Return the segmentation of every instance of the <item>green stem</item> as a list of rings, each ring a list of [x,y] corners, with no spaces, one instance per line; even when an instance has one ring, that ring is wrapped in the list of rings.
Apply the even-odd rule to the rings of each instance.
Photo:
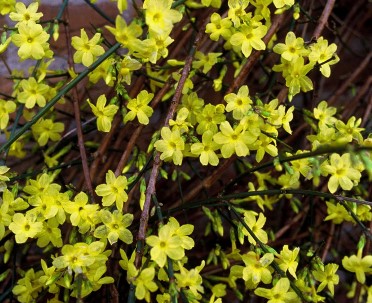
[[[9,138],[8,142],[9,141],[13,140],[14,137],[15,139],[13,142],[17,139],[15,131],[24,109],[24,104],[21,104],[17,111],[16,115],[11,132]],[[68,4],[68,0],[64,0],[57,14],[56,19],[59,22],[62,17],[64,11]],[[36,74],[36,72],[39,67],[41,63],[42,59],[41,59],[36,62],[36,64],[31,75],[33,78]],[[6,155],[7,155],[11,144],[5,148],[5,151]],[[51,35],[53,30],[52,26],[48,34],[50,35],[48,40],[50,40]],[[1,146],[0,148],[0,152],[3,150]]]
[[[4,145],[0,146],[0,153],[7,149],[23,134],[42,117],[58,102],[58,100],[66,94],[91,72],[96,69],[99,65],[111,55],[118,49],[119,49],[121,45],[120,43],[116,43],[100,57],[92,65],[87,68],[58,92],[58,94],[47,103],[45,107],[40,110],[32,119],[23,126],[22,126],[18,132],[14,134],[14,136],[8,139]]]
[[[237,212],[232,204],[226,201],[224,201],[224,202],[233,213],[235,216],[252,237],[258,244],[262,250],[266,253],[271,253],[266,244],[262,243],[251,229],[245,222]],[[291,287],[296,293],[298,295],[302,302],[308,302],[304,297],[301,291],[294,283],[294,282],[289,279]],[[280,268],[276,261],[274,260],[271,264],[271,265],[278,274],[282,277],[287,277],[285,273]]]
[[[112,19],[103,11],[97,6],[92,3],[88,0],[84,0],[85,3],[87,4],[102,17],[112,24],[115,24],[115,21]]]
[[[344,201],[348,201],[359,204],[363,204],[367,205],[372,206],[372,201],[360,200],[340,195],[334,195],[330,193],[327,193],[309,190],[293,189],[273,189],[271,190],[267,190],[244,192],[221,196],[214,198],[210,198],[197,201],[178,207],[169,210],[168,213],[170,214],[182,210],[187,209],[198,208],[202,206],[221,206],[221,202],[228,201],[234,199],[239,199],[254,196],[274,195],[297,194],[307,196],[315,196],[322,197],[326,199],[334,199],[343,206],[349,213],[362,230],[367,237],[372,240],[372,234],[370,230],[363,224],[357,216]]]
[[[372,150],[372,147],[364,146],[359,145],[355,146],[348,144],[347,145],[331,146],[327,146],[321,147],[314,151],[308,152],[303,153],[286,157],[282,157],[278,156],[276,160],[269,161],[260,165],[254,167],[248,170],[237,177],[232,181],[225,186],[223,192],[225,192],[245,177],[256,171],[258,171],[269,167],[274,166],[274,161],[277,163],[283,163],[301,159],[313,157],[321,155],[333,153],[352,152],[356,152],[364,150]]]

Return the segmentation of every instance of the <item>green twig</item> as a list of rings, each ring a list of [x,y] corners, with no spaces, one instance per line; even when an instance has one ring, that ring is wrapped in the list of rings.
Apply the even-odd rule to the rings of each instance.
[[[100,57],[92,65],[87,68],[58,92],[58,94],[54,97],[28,122],[24,126],[20,128],[18,132],[14,134],[14,136],[8,139],[0,148],[0,153],[7,149],[23,134],[28,130],[42,117],[58,102],[58,100],[66,94],[91,72],[96,69],[99,65],[116,51],[120,48],[121,44],[120,43],[116,43]]]
[[[274,166],[274,162],[279,164],[280,163],[284,163],[296,160],[318,156],[328,154],[335,153],[352,152],[356,152],[364,150],[372,150],[372,147],[364,146],[359,145],[355,146],[349,144],[347,145],[329,146],[325,146],[321,147],[314,151],[298,154],[287,157],[281,157],[279,156],[275,159],[254,167],[241,174],[232,181],[225,186],[223,192],[227,191],[242,179],[247,176],[254,172],[270,167]]]
[[[268,248],[269,246],[261,242],[255,234],[251,229],[245,222],[238,213],[232,204],[226,201],[223,202],[229,207],[229,208],[233,213],[235,216],[256,242],[265,253],[271,253],[271,252]],[[309,302],[304,297],[301,291],[294,283],[294,282],[289,279],[291,287],[296,293],[298,295],[302,302]],[[274,260],[271,264],[271,265],[278,274],[282,277],[287,277],[285,273],[280,268],[276,261]]]

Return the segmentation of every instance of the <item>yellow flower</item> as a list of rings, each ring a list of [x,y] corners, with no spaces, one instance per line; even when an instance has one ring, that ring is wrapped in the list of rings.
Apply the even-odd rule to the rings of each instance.
[[[0,129],[2,130],[6,128],[8,124],[9,120],[9,114],[14,112],[16,109],[16,104],[12,101],[6,101],[2,99],[0,99]]]
[[[268,242],[268,238],[267,234],[263,229],[263,227],[266,221],[266,218],[263,213],[260,213],[258,218],[256,219],[257,214],[251,211],[246,211],[244,214],[244,221],[260,241],[265,244]],[[256,245],[256,241],[247,230],[244,229],[243,232],[248,238],[248,240],[251,244]]]
[[[338,269],[339,265],[331,263],[324,266],[326,267],[323,266],[315,271],[312,272],[314,277],[317,281],[321,282],[317,289],[317,293],[321,291],[327,286],[331,294],[334,295],[334,285],[337,285],[339,282],[339,277],[336,273]]]
[[[285,60],[290,61],[294,60],[300,56],[304,56],[308,55],[309,51],[304,47],[304,42],[303,38],[300,37],[296,38],[295,34],[292,32],[288,32],[285,39],[285,44],[283,43],[279,43],[274,46],[273,51],[276,53],[281,55]]]
[[[28,238],[34,238],[38,233],[42,231],[44,225],[40,222],[36,222],[36,216],[33,216],[26,213],[26,216],[21,213],[15,213],[12,220],[12,223],[10,223],[9,228],[15,235],[15,238],[17,243],[24,243],[26,242]]]
[[[247,85],[245,85],[240,87],[238,92],[237,94],[233,93],[231,93],[225,96],[224,99],[227,102],[226,111],[229,112],[233,111],[233,118],[237,120],[241,120],[244,116],[248,114],[248,112],[252,107],[251,105],[253,102],[249,96],[249,90]]]
[[[92,104],[89,100],[89,98],[87,101],[92,110],[93,114],[97,117],[97,130],[105,132],[109,132],[111,128],[111,124],[112,120],[118,109],[118,106],[111,104],[106,106],[106,101],[107,103],[106,96],[102,95],[98,97],[96,106]]]
[[[113,86],[115,81],[115,76],[114,65],[115,61],[113,58],[109,58],[102,62],[95,70],[90,73],[89,74],[89,81],[90,81],[95,84],[96,83],[102,78],[108,86]]]
[[[97,195],[103,197],[102,202],[102,206],[110,206],[114,203],[116,203],[116,206],[119,211],[122,211],[123,203],[128,200],[128,196],[125,191],[127,188],[127,178],[124,176],[119,176],[116,178],[113,171],[109,170],[106,174],[106,184],[101,184],[97,186],[95,191]]]
[[[201,295],[198,293],[204,293],[204,288],[202,285],[203,280],[201,275],[200,274],[201,270],[203,269],[205,265],[205,261],[203,260],[201,264],[195,268],[190,269],[192,270],[188,270],[180,263],[182,262],[178,262],[179,270],[180,268],[180,273],[175,273],[177,284],[178,287],[184,289],[189,289],[195,297],[199,297]]]
[[[357,281],[362,284],[364,284],[366,280],[366,274],[371,274],[372,272],[372,255],[367,255],[363,257],[362,256],[362,249],[359,249],[357,255],[353,255],[349,257],[345,256],[342,261],[342,264],[345,269],[356,274]]]
[[[119,238],[122,241],[127,244],[131,244],[133,241],[133,236],[131,232],[126,228],[131,224],[133,220],[133,214],[128,214],[122,215],[121,211],[115,210],[111,212],[105,209],[100,211],[100,217],[104,225],[97,227],[94,232],[94,236],[98,238],[107,238],[111,245],[117,242]]]
[[[254,292],[256,295],[269,299],[268,303],[283,303],[296,302],[297,296],[295,292],[289,291],[290,287],[290,282],[288,278],[280,278],[279,280],[272,289],[267,289],[259,287]]]
[[[176,10],[171,9],[172,1],[166,0],[145,0],[143,4],[143,8],[145,11],[146,23],[149,27],[150,34],[154,33],[158,35],[168,35],[171,31],[174,23],[179,22],[182,18],[182,14]]]
[[[265,43],[263,42],[261,38],[264,37],[267,31],[267,27],[262,24],[256,27],[251,26],[244,23],[239,29],[239,31],[231,36],[230,43],[234,46],[238,47],[239,50],[241,50],[245,57],[249,57],[253,49],[258,50],[264,50],[266,47]]]
[[[15,10],[15,8],[16,0],[0,0],[0,14],[4,16]]]
[[[133,49],[140,40],[136,38],[138,37],[142,34],[142,30],[141,26],[133,22],[128,26],[125,20],[119,15],[118,14],[115,20],[115,27],[105,26],[115,37],[116,41],[120,43],[129,50],[129,53],[133,53]]]
[[[38,21],[43,15],[43,13],[37,13],[39,3],[35,2],[32,3],[26,8],[25,4],[21,2],[17,2],[15,6],[16,12],[12,12],[9,14],[9,18],[13,21],[14,21],[18,22],[15,27],[19,26],[20,23],[24,23],[28,25],[31,23],[34,23]]]
[[[289,89],[289,95],[288,97],[291,102],[293,96],[297,94],[301,91],[305,92],[309,91],[313,89],[313,85],[311,79],[306,74],[313,68],[313,64],[309,63],[305,65],[303,57],[300,56],[290,62],[288,74],[285,78],[286,81],[286,85]]]
[[[54,123],[51,119],[45,119],[41,118],[32,126],[32,130],[33,136],[38,139],[37,140],[39,145],[42,146],[46,145],[49,139],[53,141],[57,141],[61,139],[61,135],[60,133],[64,131],[64,124],[60,122],[58,122]]]
[[[133,59],[129,56],[125,56],[121,62],[120,65],[118,73],[119,75],[119,81],[122,81],[129,85],[131,84],[131,73],[132,71],[140,69],[142,65],[140,62],[134,59]]]
[[[39,83],[38,84],[36,80],[32,77],[27,80],[25,79],[20,82],[20,87],[21,85],[22,90],[18,95],[18,100],[20,103],[24,103],[26,108],[30,109],[34,107],[36,103],[41,107],[45,107],[46,101],[45,95],[48,91],[49,90],[49,86],[45,84]]]
[[[220,145],[213,141],[213,134],[211,131],[207,130],[202,136],[202,142],[200,143],[196,143],[192,144],[191,148],[191,152],[196,155],[199,155],[200,163],[201,161],[202,165],[206,165],[210,164],[214,166],[217,166],[219,162],[219,159],[215,151],[219,149]]]
[[[351,159],[350,158],[350,154],[346,153],[341,156],[335,153],[330,156],[330,160],[329,164],[322,165],[322,172],[327,175],[330,174],[331,176],[328,182],[328,188],[331,193],[335,193],[339,186],[345,190],[350,190],[354,187],[354,182],[358,182],[361,176],[360,172],[356,169],[352,167]]]
[[[278,256],[278,261],[277,259],[280,268],[285,272],[288,270],[291,275],[297,280],[296,271],[298,265],[298,261],[296,261],[298,254],[300,250],[297,246],[293,251],[289,250],[288,245],[284,245],[283,248]]]
[[[12,35],[12,42],[19,48],[18,53],[19,57],[23,60],[30,58],[38,60],[46,56],[50,57],[49,45],[47,42],[49,38],[49,34],[45,32],[41,25],[34,23],[30,23],[28,24],[24,23],[20,23],[18,29],[18,34]]]
[[[84,29],[81,29],[81,37],[74,36],[72,39],[71,45],[77,50],[73,57],[75,63],[81,63],[88,68],[96,59],[96,58],[104,53],[104,49],[101,45],[96,45],[100,42],[101,34],[97,32],[90,41]]]
[[[152,247],[150,252],[151,260],[155,261],[160,267],[164,267],[166,263],[168,257],[174,260],[180,260],[185,256],[184,248],[180,244],[180,237],[173,234],[171,226],[167,225],[163,225],[159,230],[159,236],[152,235],[146,238],[146,243]]]
[[[52,218],[47,221],[43,221],[43,229],[37,236],[38,240],[37,241],[37,245],[40,247],[45,247],[51,242],[54,247],[62,247],[63,245],[62,236],[60,228],[58,227],[59,223],[58,222],[55,218]]]
[[[221,150],[222,156],[225,158],[229,158],[232,154],[236,153],[237,156],[246,156],[250,153],[247,145],[253,143],[257,138],[250,135],[241,124],[233,129],[228,121],[225,121],[220,124],[220,132],[219,132],[213,136],[214,141],[219,144],[222,145]]]
[[[320,121],[318,122],[320,126],[333,125],[338,120],[334,117],[333,117],[336,113],[337,112],[337,108],[333,107],[328,107],[328,105],[327,101],[323,100],[318,105],[313,111],[315,120],[316,119]]]
[[[243,271],[243,279],[246,281],[252,281],[255,286],[261,281],[266,284],[270,283],[272,279],[272,275],[271,274],[272,270],[269,265],[273,262],[275,256],[271,253],[267,253],[260,258],[255,252],[250,251],[246,254],[242,256],[242,259],[245,264]]]
[[[233,22],[235,27],[239,27],[243,21],[244,17],[247,15],[246,8],[247,8],[249,4],[249,0],[229,0],[228,3],[229,8],[228,13],[228,18]]]
[[[203,68],[202,71],[205,74],[209,72],[212,68],[218,61],[218,57],[219,57],[223,54],[221,53],[215,53],[211,52],[206,55],[199,51],[197,51],[195,55],[195,59],[192,64],[193,69],[198,69]]]
[[[137,276],[133,282],[134,285],[136,286],[135,295],[137,299],[141,300],[145,299],[148,302],[150,302],[150,292],[155,292],[158,288],[157,284],[154,282],[155,274],[155,270],[153,267],[149,267],[142,270],[138,276]]]
[[[210,34],[210,39],[214,41],[218,41],[221,35],[226,41],[230,38],[231,34],[231,30],[230,29],[232,25],[232,22],[228,19],[227,18],[221,19],[221,16],[217,13],[213,13],[211,16],[211,22],[206,25],[206,30],[205,32]]]
[[[223,104],[219,104],[215,106],[211,104],[205,104],[207,105],[203,108],[201,113],[199,113],[196,117],[198,124],[196,131],[200,136],[204,133],[209,130],[210,131],[214,134],[218,132],[218,124],[219,124],[227,119],[224,113],[225,109],[225,107]]]
[[[161,160],[167,159],[171,158],[175,165],[182,165],[183,153],[181,152],[185,149],[185,144],[180,134],[179,130],[172,131],[167,127],[163,127],[161,130],[161,135],[162,139],[155,142],[154,146],[156,150],[162,153],[160,157]]]
[[[63,203],[63,208],[66,213],[70,214],[70,221],[73,226],[78,226],[79,230],[82,234],[86,232],[91,228],[94,227],[98,218],[98,214],[97,211],[99,207],[97,204],[88,204],[88,196],[83,192],[81,192],[75,196],[74,201],[67,201]]]
[[[331,73],[330,66],[335,64],[339,61],[339,57],[336,55],[337,45],[334,43],[328,45],[328,41],[321,36],[315,43],[310,46],[311,52],[309,55],[309,59],[311,62],[315,62],[319,64],[321,73],[326,77],[329,77]]]
[[[136,116],[140,124],[147,125],[149,122],[149,118],[153,114],[153,110],[149,105],[148,107],[149,102],[153,99],[154,94],[150,93],[150,95],[146,90],[142,90],[137,96],[137,98],[133,99],[132,99],[128,102],[127,107],[129,111],[124,117],[124,123],[128,123],[126,122],[131,121],[132,121]]]

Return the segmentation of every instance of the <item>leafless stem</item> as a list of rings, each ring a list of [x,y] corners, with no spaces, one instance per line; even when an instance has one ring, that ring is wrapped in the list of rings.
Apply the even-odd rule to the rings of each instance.
[[[313,37],[317,40],[320,36],[325,26],[332,11],[333,7],[335,3],[335,0],[328,0],[319,20],[318,19],[318,24],[314,32]]]
[[[80,115],[79,96],[78,91],[76,85],[72,90],[72,96],[74,112],[75,120],[76,124],[78,141],[78,145],[82,163],[84,178],[86,186],[93,203],[94,203],[94,193],[92,185],[86,153],[84,143],[83,133],[82,131]],[[66,21],[65,26],[66,30],[65,33],[68,56],[68,61],[69,67],[74,71],[74,66],[72,56],[71,44],[70,41],[71,41],[69,25],[68,6],[65,11],[67,23]]]
[[[328,101],[329,105],[333,105],[343,93],[347,90],[350,85],[366,67],[367,67],[372,56],[372,52],[370,52],[361,63],[354,71],[352,74],[340,87],[332,96]]]
[[[120,159],[116,169],[115,171],[115,175],[118,176],[122,171],[125,165],[128,160],[131,153],[133,149],[134,145],[142,131],[145,125],[141,125],[136,128],[129,141]],[[152,107],[155,108],[168,90],[170,86],[170,82],[167,82],[163,87],[157,94],[154,99],[152,103]]]
[[[238,75],[230,86],[226,94],[227,94],[231,93],[243,83],[254,65],[258,60],[262,52],[263,51],[254,51],[250,56]],[[285,17],[285,14],[280,14],[282,15],[278,15],[273,21],[272,24],[267,33],[263,39],[263,43],[264,42],[266,46],[272,37],[276,32],[283,21]]]
[[[145,239],[148,222],[152,196],[155,194],[156,188],[156,182],[159,171],[161,166],[160,153],[156,151],[154,158],[154,162],[147,187],[144,205],[143,210],[141,214],[139,230],[137,236],[137,241],[138,241],[136,253],[135,264],[136,268],[141,268],[143,247]],[[204,33],[205,23],[196,36],[193,46],[190,52],[185,61],[185,64],[181,73],[181,76],[179,81],[174,95],[172,99],[170,107],[168,113],[164,122],[164,126],[169,125],[169,120],[173,117],[181,98],[182,90],[184,86],[190,71],[193,58],[195,52],[201,39]]]

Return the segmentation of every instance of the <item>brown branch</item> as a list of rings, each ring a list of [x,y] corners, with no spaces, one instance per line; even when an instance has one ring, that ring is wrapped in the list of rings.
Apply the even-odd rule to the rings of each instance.
[[[146,192],[145,200],[142,213],[141,212],[140,224],[137,236],[137,245],[135,261],[135,265],[138,270],[141,266],[142,262],[143,248],[145,240],[149,217],[152,196],[155,194],[156,188],[156,181],[158,176],[162,161],[160,159],[160,153],[156,151],[154,158],[154,162],[147,187]],[[194,54],[203,35],[206,22],[204,24],[201,29],[196,36],[193,46],[189,54],[186,59],[175,93],[172,99],[170,107],[164,122],[164,126],[169,126],[169,120],[173,117],[181,98],[182,90],[184,86],[190,71],[193,58]]]
[[[197,182],[198,183],[191,187],[193,188],[182,198],[184,202],[189,201],[195,197],[203,188],[207,189],[213,185],[232,163],[236,158],[237,157],[233,156],[224,161],[218,168],[216,168],[211,175],[201,181],[201,183],[199,179]],[[179,205],[182,201],[178,200],[175,204],[175,205]]]
[[[133,149],[134,145],[142,131],[145,125],[141,125],[136,128],[129,141],[120,159],[114,174],[117,176],[120,175],[125,165],[128,160],[131,153]],[[154,108],[155,109],[158,104],[169,88],[171,83],[169,80],[157,94],[153,100],[152,103],[152,108]]]
[[[82,163],[84,178],[87,189],[93,203],[95,202],[94,195],[89,169],[85,148],[80,116],[79,95],[76,85],[72,90],[72,97],[76,126],[79,150]],[[68,56],[68,63],[69,67],[74,71],[74,65],[72,57],[71,42],[70,44],[71,38],[69,26],[69,19],[68,6],[65,11],[66,18],[65,29],[65,33],[66,41]]]
[[[112,127],[109,133],[105,138],[109,137],[110,140],[105,140],[103,141],[104,147],[98,149],[96,156],[95,163],[92,164],[91,169],[91,175],[93,175],[92,172],[93,170],[95,176],[98,181],[102,180],[102,176],[110,169],[112,168],[114,161],[116,164],[116,157],[109,157],[103,164],[102,157],[103,159],[104,155],[109,147],[113,147],[114,149],[118,149],[123,147],[123,142],[128,131],[129,124],[125,125],[121,130],[120,127],[122,120],[121,114],[117,113],[114,120]],[[134,85],[129,92],[129,96],[133,97],[137,95],[140,91],[142,89],[145,77],[141,76],[136,80]],[[117,129],[120,129],[120,131],[117,135],[116,140],[114,144],[108,145],[111,141],[111,138]],[[119,94],[120,102],[123,103],[123,99]],[[100,167],[100,171],[97,174],[97,168]],[[121,170],[119,173],[115,174],[116,178],[120,174]],[[102,164],[104,165],[102,169]]]
[[[246,63],[243,67],[238,75],[230,86],[226,94],[232,93],[236,89],[244,82],[255,63],[257,62],[260,56],[263,51],[254,51],[249,57]],[[264,42],[266,46],[276,32],[278,30],[279,26],[283,21],[285,17],[285,14],[280,14],[282,15],[278,15],[273,21],[272,24],[267,33],[263,39],[263,43]]]
[[[97,150],[94,154],[94,160],[91,165],[90,168],[90,174],[91,176],[95,176],[98,168],[100,167],[103,160],[102,159],[104,155],[109,147],[112,139],[120,125],[121,121],[121,116],[117,114],[114,119],[110,131],[104,137],[100,144],[98,149]]]
[[[319,20],[318,21],[318,25],[315,30],[313,36],[317,40],[320,36],[326,24],[334,6],[335,2],[335,0],[328,0],[326,4]]]
[[[361,63],[354,71],[352,74],[339,88],[332,96],[328,101],[328,105],[333,105],[340,96],[347,90],[350,85],[368,65],[370,60],[372,56],[372,52],[370,52]]]
[[[362,121],[363,119],[362,127],[366,124],[370,115],[370,113],[372,109],[371,94],[372,76],[369,76],[361,88],[358,89],[358,92],[352,100],[346,104],[343,112],[341,116],[344,120],[352,116],[355,110],[358,108],[357,105],[362,97],[368,92],[367,96],[366,96],[368,100],[367,103],[367,107],[364,111],[364,108],[363,111],[364,113]]]
[[[331,247],[332,241],[334,237],[335,228],[335,224],[333,223],[331,223],[331,226],[329,235],[327,239],[326,244],[323,251],[322,258],[321,258],[323,262],[326,260],[329,250]]]

